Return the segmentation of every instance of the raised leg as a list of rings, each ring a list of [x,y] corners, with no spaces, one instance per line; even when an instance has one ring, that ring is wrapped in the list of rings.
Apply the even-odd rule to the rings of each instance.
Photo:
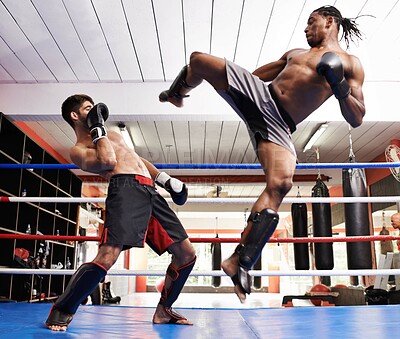
[[[187,72],[188,67],[187,65],[182,68],[182,69],[168,90],[166,90],[160,93],[159,98],[160,102],[166,102],[170,100],[173,100],[177,102],[181,102],[183,98],[187,97],[190,95],[184,94],[184,92],[188,92],[192,87],[186,82]]]
[[[183,99],[189,96],[188,94],[191,90],[199,85],[204,79],[208,82],[216,89],[227,89],[227,82],[225,66],[225,60],[205,53],[195,52],[191,54],[189,65],[184,66],[168,90],[166,90],[160,93],[159,98],[160,102],[169,102],[178,107],[183,106]]]

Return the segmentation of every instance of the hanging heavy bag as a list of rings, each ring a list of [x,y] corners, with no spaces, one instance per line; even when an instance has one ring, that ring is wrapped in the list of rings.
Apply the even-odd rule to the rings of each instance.
[[[305,203],[293,203],[291,207],[291,211],[293,228],[293,237],[308,237],[307,212],[307,207]],[[309,261],[309,252],[307,243],[293,243],[294,250],[295,270],[309,270],[310,266]]]
[[[212,264],[212,270],[221,270],[221,243],[219,242],[215,242],[211,244]],[[212,286],[217,287],[219,287],[221,283],[221,277],[219,276],[213,276],[212,279]],[[218,234],[217,237],[215,238],[218,238]]]
[[[331,207],[329,203],[312,203],[313,233],[314,237],[332,237]],[[333,247],[333,243],[315,243],[314,247],[315,265],[318,270],[330,270],[334,268]],[[327,187],[323,181],[319,178],[318,178],[315,185],[312,190],[312,197],[329,197],[329,192]]]
[[[345,203],[344,207],[346,236],[365,236],[370,235],[370,226],[368,204],[366,203]],[[342,177],[343,197],[367,197],[367,190],[366,179],[364,169],[356,168],[351,169],[342,169]],[[368,242],[346,242],[347,250],[347,260],[349,269],[368,269],[372,268],[372,259],[371,244]]]

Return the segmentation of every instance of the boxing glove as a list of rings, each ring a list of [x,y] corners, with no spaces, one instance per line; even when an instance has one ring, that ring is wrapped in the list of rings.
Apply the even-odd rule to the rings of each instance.
[[[156,176],[155,181],[159,186],[163,188],[170,193],[171,197],[175,204],[180,205],[184,205],[187,200],[188,195],[188,191],[187,187],[184,183],[177,179],[169,176],[166,172],[161,172]]]
[[[107,133],[106,129],[104,125],[106,120],[108,119],[109,113],[107,106],[103,103],[98,103],[92,107],[87,116],[86,120],[89,128],[93,143],[95,143],[102,138],[107,137]]]
[[[323,54],[319,62],[316,67],[318,74],[324,76],[331,87],[333,93],[337,99],[345,99],[350,93],[350,87],[344,76],[344,72],[342,63],[339,57],[336,53],[332,52],[327,52]]]

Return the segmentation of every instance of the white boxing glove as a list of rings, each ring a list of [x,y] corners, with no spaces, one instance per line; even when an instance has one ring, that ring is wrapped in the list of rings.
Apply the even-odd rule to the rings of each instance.
[[[186,185],[181,181],[168,175],[168,174],[164,172],[159,172],[155,179],[156,184],[163,188],[170,193],[171,197],[175,204],[180,205],[184,205],[187,200],[188,194],[188,190]]]

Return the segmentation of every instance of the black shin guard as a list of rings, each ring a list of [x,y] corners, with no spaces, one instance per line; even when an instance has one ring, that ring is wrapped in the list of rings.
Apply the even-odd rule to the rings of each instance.
[[[250,294],[251,290],[251,278],[248,272],[258,260],[265,245],[277,227],[279,220],[279,216],[273,209],[265,209],[260,212],[250,214],[249,219],[253,224],[246,241],[246,245],[239,244],[236,250],[239,255],[239,263],[238,274],[239,282],[245,292]]]
[[[182,68],[182,69],[168,90],[164,91],[160,93],[159,98],[161,102],[165,102],[168,101],[168,97],[174,97],[178,99],[182,99],[186,97],[188,97],[188,95],[181,96],[180,91],[183,88],[192,88],[192,86],[188,85],[186,81],[187,69],[187,65]]]
[[[69,314],[74,314],[83,300],[92,292],[99,282],[103,281],[107,273],[107,270],[98,264],[92,262],[88,263],[82,264],[72,277],[65,291],[55,303],[55,307]]]
[[[165,308],[167,309],[171,307],[178,297],[188,277],[194,266],[196,260],[196,256],[192,261],[185,265],[178,268],[176,268],[170,264],[167,270],[167,275],[171,280],[171,284],[168,288],[164,287],[161,293],[161,298],[159,303]]]

